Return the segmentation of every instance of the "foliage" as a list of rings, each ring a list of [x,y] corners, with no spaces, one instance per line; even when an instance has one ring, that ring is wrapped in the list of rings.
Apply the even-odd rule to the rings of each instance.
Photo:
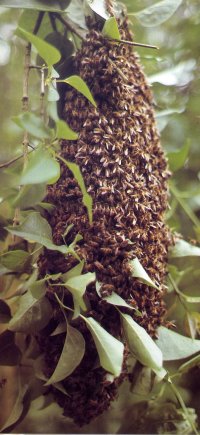
[[[67,423],[69,432],[79,433],[79,429],[66,419],[64,423],[59,409],[54,403],[53,411],[48,402],[38,406],[44,392],[48,397],[48,386],[53,384],[56,389],[61,389],[60,381],[71,374],[83,359],[85,351],[85,341],[81,333],[71,323],[71,311],[64,303],[60,293],[56,293],[55,302],[63,314],[63,321],[51,334],[65,334],[64,343],[55,369],[49,378],[41,376],[43,359],[31,334],[44,329],[52,317],[52,306],[46,297],[47,283],[56,290],[60,289],[71,294],[73,299],[73,319],[80,317],[90,332],[95,344],[99,358],[99,364],[108,372],[108,376],[118,377],[122,369],[124,344],[110,334],[95,319],[86,316],[88,308],[85,292],[88,285],[97,279],[93,273],[82,273],[84,264],[78,256],[77,247],[82,237],[79,233],[68,247],[65,243],[65,232],[62,245],[54,244],[51,229],[45,217],[45,210],[51,211],[51,205],[44,202],[46,187],[59,179],[62,165],[67,165],[81,189],[83,203],[87,210],[89,224],[92,224],[92,199],[87,190],[79,167],[59,156],[59,139],[77,140],[78,136],[59,116],[59,86],[72,87],[79,92],[96,108],[96,103],[89,88],[79,76],[74,75],[70,62],[74,52],[80,45],[86,30],[84,11],[81,0],[24,1],[1,1],[0,18],[0,47],[4,48],[0,60],[3,80],[0,85],[2,94],[1,115],[2,121],[0,179],[0,218],[1,228],[0,232],[2,252],[0,256],[1,289],[0,310],[1,333],[0,338],[1,357],[0,386],[5,396],[12,394],[12,405],[0,422],[2,430],[29,431],[34,419],[41,418],[40,410],[45,409],[47,423],[51,413],[59,416],[58,421],[45,429],[46,433],[65,431]],[[130,359],[132,385],[130,393],[128,385],[121,388],[121,396],[105,417],[90,426],[91,433],[99,430],[103,433],[143,433],[148,430],[158,433],[197,433],[197,418],[200,419],[195,381],[199,374],[200,324],[198,285],[200,249],[197,244],[200,240],[200,225],[199,216],[200,202],[197,129],[199,98],[197,70],[198,54],[198,26],[200,18],[197,2],[164,0],[158,2],[125,0],[123,4],[127,7],[129,17],[133,23],[136,40],[160,46],[160,52],[151,51],[146,47],[140,49],[142,63],[153,87],[158,126],[162,135],[163,144],[169,160],[169,165],[174,174],[170,184],[171,206],[166,218],[174,233],[176,243],[169,254],[169,272],[166,299],[169,323],[174,318],[177,326],[177,332],[160,327],[156,343],[129,315],[121,311],[122,307],[128,311],[135,309],[114,292],[109,296],[101,296],[101,283],[96,282],[96,289],[102,299],[115,306],[120,317],[126,343],[132,355]],[[67,258],[68,253],[73,255],[78,264],[66,274],[37,276],[37,262],[40,254],[46,248],[52,251],[58,251]],[[87,10],[105,22],[102,30],[104,37],[119,40],[120,36],[116,19],[110,17],[106,10],[104,1],[87,0]],[[160,290],[136,258],[129,263],[132,275],[140,281]],[[16,367],[14,391],[5,387],[3,382],[5,370]],[[23,78],[21,48],[26,46],[26,52]],[[116,17],[123,13],[120,4],[116,11]],[[18,72],[15,84],[13,78],[13,67]],[[111,424],[112,417],[116,413],[119,417]],[[25,371],[26,365],[30,367],[28,376]],[[22,108],[20,104],[21,97],[19,89],[22,89]],[[5,403],[3,393],[0,404]],[[39,430],[36,422],[33,431]],[[127,419],[128,411],[133,417]],[[141,416],[146,414],[146,422]],[[128,395],[128,407],[125,399]]]

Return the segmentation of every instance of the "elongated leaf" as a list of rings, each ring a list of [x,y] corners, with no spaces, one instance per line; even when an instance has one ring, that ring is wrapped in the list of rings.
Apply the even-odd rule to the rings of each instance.
[[[173,172],[174,172],[178,170],[183,167],[185,163],[188,156],[189,151],[190,147],[190,143],[188,140],[183,147],[180,150],[168,153],[167,156],[170,168]]]
[[[42,119],[34,114],[29,112],[25,112],[11,119],[21,128],[26,131],[30,134],[40,139],[48,139],[51,135],[51,130],[47,127],[45,125]]]
[[[132,276],[136,278],[140,281],[146,284],[159,290],[158,286],[154,283],[148,275],[143,267],[139,261],[137,257],[135,258],[129,262],[131,269]]]
[[[11,315],[11,311],[9,305],[2,299],[0,299],[0,323],[8,323],[12,316]]]
[[[73,255],[75,254],[72,249],[64,245],[59,246],[54,244],[52,241],[52,231],[50,226],[46,220],[37,212],[31,212],[21,224],[15,227],[11,226],[7,227],[7,231],[12,234],[19,236],[30,242],[36,242],[44,246],[50,250],[56,250],[64,254],[70,253]]]
[[[62,352],[55,370],[50,378],[45,385],[53,384],[60,381],[64,379],[72,373],[80,363],[84,355],[85,351],[85,341],[81,333],[76,329],[68,324],[67,327],[67,333],[65,341]]]
[[[147,27],[156,26],[161,24],[170,18],[175,12],[182,2],[182,0],[162,0],[136,13],[129,15],[134,15],[140,22],[142,25]]]
[[[65,121],[61,120],[57,120],[56,123],[57,130],[56,131],[56,137],[60,139],[73,140],[79,139],[78,138],[78,134],[71,129],[66,123]]]
[[[38,53],[44,60],[48,66],[52,66],[53,65],[59,61],[61,57],[61,55],[58,50],[47,42],[35,35],[19,27],[18,26],[17,33],[17,34],[23,37],[31,43],[37,49]]]
[[[103,296],[103,301],[104,300],[109,303],[113,305],[120,306],[122,306],[130,309],[134,309],[133,307],[126,303],[126,301],[120,296],[118,294],[114,292],[112,292],[112,294],[108,296],[104,297]]]
[[[121,319],[124,332],[130,351],[136,359],[144,365],[148,367],[157,372],[161,371],[163,367],[163,362],[162,353],[151,337],[148,334],[144,328],[139,325],[128,315],[120,312]]]
[[[59,82],[63,82],[73,87],[74,88],[88,99],[95,107],[97,106],[95,101],[87,85],[83,79],[80,76],[74,75],[62,80],[56,80]]]
[[[6,330],[1,334],[0,335],[0,365],[4,366],[14,366],[18,364],[19,364],[21,357],[21,353],[18,347],[16,346],[15,341],[15,336],[14,332]]]
[[[61,0],[63,1],[55,0],[48,0],[48,2],[45,0],[1,0],[1,6],[4,7],[12,8],[27,9],[37,10],[46,11],[50,11],[59,12],[67,7],[69,3],[69,0]]]
[[[91,317],[87,318],[82,316],[85,321],[87,326],[91,333],[95,343],[99,357],[101,365],[103,368],[115,376],[119,376],[121,372],[122,368],[123,360],[123,355],[124,347],[122,343],[110,334],[95,320]]]
[[[117,22],[115,17],[112,17],[107,20],[106,21],[102,30],[102,34],[106,37],[113,39],[121,40],[119,39],[121,39],[119,30]]]
[[[18,193],[14,195],[12,200],[11,202],[13,206],[14,207],[18,207],[22,210],[31,208],[38,204],[42,201],[46,194],[46,185],[47,184],[44,183],[40,184],[31,184],[22,186]],[[20,180],[18,180],[19,184]]]
[[[13,251],[9,251],[5,253],[0,256],[0,264],[4,266],[6,268],[11,271],[19,271],[22,269],[26,262],[29,257],[29,253],[25,251],[21,250],[15,250]]]
[[[175,246],[171,249],[170,250],[170,257],[174,258],[179,257],[198,256],[200,256],[200,247],[193,245],[192,245],[184,240],[180,239],[178,241],[177,239]]]
[[[87,309],[86,305],[83,298],[84,294],[85,294],[86,288],[89,284],[95,281],[96,277],[95,273],[92,273],[88,272],[87,274],[72,277],[68,279],[65,283],[65,287],[71,292],[74,300],[82,309],[82,310],[86,311]]]
[[[17,423],[22,415],[24,410],[25,404],[25,397],[27,393],[28,389],[28,386],[26,385],[22,386],[20,385],[19,391],[14,405],[12,409],[11,413],[8,418],[6,422],[4,423],[3,427],[0,428],[1,432],[6,430],[7,434],[9,429],[12,430],[13,425]]]
[[[58,162],[54,159],[48,151],[43,149],[44,148],[39,148],[30,154],[27,164],[24,169],[20,178],[19,185],[38,184],[45,183],[45,182],[49,184],[53,184],[57,181],[60,176],[60,166]]]
[[[83,203],[87,209],[90,225],[92,222],[92,214],[93,200],[91,196],[91,195],[88,194],[85,185],[84,180],[79,167],[77,164],[69,162],[63,158],[60,159],[68,166],[68,167],[72,173],[78,184],[81,190],[83,197]]]
[[[150,84],[155,83],[160,83],[166,86],[183,86],[187,84],[191,81],[192,81],[194,76],[193,72],[195,68],[197,62],[193,59],[189,59],[187,60],[179,63],[179,64],[172,67],[159,72],[150,76],[148,76],[148,81]]]
[[[163,359],[167,361],[173,360],[177,360],[186,358],[200,351],[200,340],[195,340],[191,338],[181,335],[164,327],[158,327],[158,340],[156,340],[156,344],[161,350],[163,355]]]
[[[17,310],[15,314],[11,320],[8,327],[12,331],[32,333],[39,331],[46,326],[50,319],[52,315],[52,308],[50,303],[46,297],[43,297],[38,300],[32,296],[31,292],[28,292],[22,296],[20,296],[19,301],[19,305]]]
[[[36,281],[32,284],[30,286],[30,291],[33,297],[33,298],[38,300],[45,296],[47,288],[46,287],[46,280],[44,277],[43,279]]]
[[[178,294],[180,294],[182,298],[183,298],[189,303],[200,303],[200,296],[193,296],[187,295],[181,292]]]

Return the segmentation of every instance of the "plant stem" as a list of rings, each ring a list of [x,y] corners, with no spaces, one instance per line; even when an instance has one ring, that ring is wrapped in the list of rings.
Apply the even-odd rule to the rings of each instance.
[[[64,18],[60,15],[56,13],[53,15],[72,32],[78,36],[81,40],[85,40],[85,38],[82,31],[74,24],[72,20],[71,20],[67,17]]]
[[[186,418],[192,429],[196,435],[199,435],[199,432],[197,430],[195,425],[190,416],[187,408],[178,390],[175,385],[171,382],[169,384],[179,403],[181,407],[184,412]]]
[[[111,40],[120,44],[124,44],[128,45],[142,47],[144,48],[157,49],[158,51],[159,47],[152,45],[136,42],[131,41],[127,40],[119,39],[121,40],[115,39],[111,39]]]

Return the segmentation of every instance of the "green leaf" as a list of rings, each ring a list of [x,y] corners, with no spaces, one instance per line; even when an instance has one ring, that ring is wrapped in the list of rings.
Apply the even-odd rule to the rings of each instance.
[[[163,355],[163,359],[167,361],[183,359],[188,357],[200,351],[200,340],[195,340],[191,338],[181,335],[164,327],[159,327],[157,333],[158,331],[158,340],[156,340],[156,344],[161,350]]]
[[[181,257],[196,256],[200,256],[200,247],[193,245],[192,245],[184,240],[180,239],[176,241],[176,243],[174,247],[170,249],[170,257],[174,258]]]
[[[79,263],[67,272],[63,274],[62,275],[62,281],[64,281],[64,282],[70,279],[79,275],[81,275],[84,265],[84,260],[81,260]]]
[[[73,87],[74,88],[83,95],[96,107],[97,107],[96,103],[87,85],[83,79],[80,76],[74,75],[62,80],[57,80],[57,82],[63,82]]]
[[[15,117],[11,118],[18,126],[19,127],[26,131],[30,134],[40,139],[48,139],[51,135],[51,130],[47,127],[45,125],[42,119],[34,114],[29,112],[25,112]]]
[[[92,214],[93,200],[91,196],[91,195],[88,194],[85,185],[84,180],[79,167],[77,164],[69,162],[62,157],[59,158],[65,163],[72,173],[78,184],[81,190],[83,197],[83,203],[87,209],[88,213],[89,221],[91,225],[92,222]]]
[[[13,251],[9,251],[3,254],[1,254],[0,259],[0,264],[2,265],[9,270],[17,272],[21,270],[26,263],[28,258],[30,254],[28,252],[21,250],[15,250]]]
[[[59,139],[73,140],[77,140],[78,138],[78,134],[71,129],[66,123],[66,122],[62,120],[58,120],[57,122],[56,120],[56,126],[57,128],[56,133],[56,137]]]
[[[48,0],[48,2],[45,0],[1,0],[1,7],[15,8],[24,9],[28,9],[44,11],[50,11],[59,12],[67,7],[70,2],[70,0]]]
[[[111,295],[101,298],[112,305],[121,306],[131,309],[135,309],[133,307],[126,303],[126,302],[123,298],[113,291]]]
[[[19,185],[39,184],[44,183],[53,184],[57,181],[60,176],[60,167],[59,163],[55,160],[49,152],[41,147],[29,155],[28,161],[21,175]]]
[[[134,259],[129,262],[130,267],[132,276],[136,278],[143,283],[148,285],[158,290],[159,290],[159,288],[151,279],[148,275],[143,267],[137,257],[134,258]]]
[[[129,14],[129,15],[133,15],[139,20],[142,25],[147,27],[156,26],[161,24],[170,18],[175,12],[182,2],[182,0],[162,0],[138,12]]]
[[[18,332],[33,333],[37,332],[44,328],[48,323],[51,318],[53,313],[51,305],[47,298],[43,297],[38,300],[32,296],[31,292],[27,292],[27,293],[19,297],[19,305],[17,310],[9,324],[9,330]]]
[[[26,397],[28,390],[28,386],[27,384],[23,386],[20,385],[19,388],[18,396],[17,397],[13,407],[11,413],[6,421],[3,426],[3,427],[0,428],[1,432],[5,431],[6,428],[6,433],[8,433],[9,428],[12,432],[13,425],[17,425],[16,424],[20,419],[24,411],[25,407]]]
[[[158,347],[143,327],[142,327],[135,322],[130,315],[124,314],[120,312],[122,323],[123,329],[130,351],[137,360],[145,366],[150,368],[157,373],[162,372],[163,368],[163,362],[162,353]]]
[[[91,9],[100,16],[105,19],[108,19],[110,15],[109,14],[107,11],[107,5],[105,0],[87,0],[87,2]]]
[[[95,320],[91,317],[86,318],[86,317],[81,316],[85,321],[87,326],[91,333],[95,343],[99,357],[101,365],[104,369],[112,374],[116,377],[120,375],[122,368],[124,347],[122,343],[110,334]]]
[[[17,194],[13,195],[11,202],[12,206],[16,208],[18,206],[21,210],[28,209],[35,206],[41,202],[45,196],[46,194],[46,184],[28,184],[30,185],[26,185],[22,186]]]
[[[178,170],[183,167],[187,159],[190,147],[190,141],[187,141],[183,147],[179,150],[178,151],[170,152],[167,155],[168,160],[170,168],[173,172],[174,172]]]
[[[86,288],[89,284],[95,281],[96,277],[95,273],[92,273],[88,272],[88,273],[81,275],[72,277],[67,280],[64,285],[71,293],[73,297],[74,303],[75,305],[80,307],[83,311],[86,311],[87,309],[86,305],[83,298],[84,294],[85,294]]]
[[[85,341],[81,333],[76,329],[68,324],[67,327],[67,333],[64,345],[57,365],[52,375],[45,385],[50,385],[58,382],[64,379],[70,375],[76,368],[80,363],[84,355],[85,351]]]
[[[29,287],[31,293],[33,297],[33,298],[38,300],[45,296],[47,290],[46,285],[46,278],[43,278],[43,279],[36,281]]]
[[[0,323],[8,323],[10,320],[12,316],[11,315],[11,311],[9,306],[4,300],[0,299]]]
[[[6,330],[1,334],[0,335],[0,365],[5,366],[13,366],[18,365],[21,359],[21,353],[18,347],[16,346],[15,341],[15,334],[11,331]]]
[[[119,40],[121,39],[119,30],[117,22],[115,17],[112,17],[107,20],[106,21],[104,25],[102,30],[102,34],[106,37]]]
[[[7,227],[8,232],[31,242],[36,242],[44,246],[50,250],[56,250],[64,254],[70,253],[75,256],[73,249],[64,245],[55,245],[52,240],[52,231],[50,226],[48,222],[37,212],[31,212],[21,224],[15,227],[11,226]]]
[[[61,55],[58,50],[47,42],[35,35],[19,27],[18,26],[17,33],[18,35],[23,37],[27,40],[32,44],[33,44],[36,49],[38,53],[44,60],[48,66],[52,66],[53,65],[59,61],[61,57]]]
[[[164,70],[152,75],[148,76],[148,81],[150,84],[157,83],[161,83],[162,85],[169,86],[183,86],[187,85],[190,81],[192,81],[194,76],[193,72],[196,65],[196,61],[193,59],[188,59],[188,60],[181,62],[178,64],[168,69],[164,69]]]

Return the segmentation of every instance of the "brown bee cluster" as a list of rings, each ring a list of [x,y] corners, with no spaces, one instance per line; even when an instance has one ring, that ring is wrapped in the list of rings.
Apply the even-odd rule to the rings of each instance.
[[[67,166],[63,162],[61,177],[56,183],[48,188],[47,201],[56,205],[48,219],[53,231],[53,237],[56,244],[63,244],[63,234],[69,225],[74,224],[66,237],[67,244],[71,243],[78,232],[84,237],[78,244],[77,251],[80,257],[85,260],[84,272],[95,272],[97,279],[101,284],[101,296],[109,295],[113,290],[143,314],[135,319],[151,336],[155,336],[157,327],[163,323],[165,310],[163,296],[168,248],[171,242],[171,237],[164,221],[164,214],[168,206],[168,191],[167,182],[169,175],[165,157],[160,145],[152,107],[152,95],[137,57],[130,46],[104,38],[99,30],[91,29],[75,59],[76,72],[86,81],[97,103],[96,108],[83,96],[72,88],[67,90],[63,117],[72,129],[80,133],[77,141],[61,141],[61,157],[78,164],[82,172],[87,190],[93,198],[93,224],[89,224],[87,211],[82,202],[82,196],[79,186]],[[118,379],[110,380],[105,371],[96,364],[97,354],[92,338],[83,321],[78,319],[74,322],[86,339],[86,353],[79,367],[68,377],[62,383],[69,395],[54,390],[56,400],[64,409],[64,414],[73,418],[75,422],[81,425],[87,423],[106,409],[117,394],[117,387],[127,374],[125,355],[123,372]],[[90,284],[86,291],[86,297],[91,308],[87,314],[92,316],[109,332],[117,338],[121,338],[121,328],[117,311],[98,296],[94,284]],[[73,256],[65,258],[60,254],[46,251],[40,262],[40,274],[49,273],[66,272],[78,262]],[[61,335],[43,339],[43,346],[46,356],[47,374],[50,375],[54,369],[62,348],[64,338]],[[129,263],[136,255],[149,275],[160,287],[160,291],[141,283],[131,275]],[[126,19],[120,28],[121,39],[131,40]],[[68,304],[72,303],[69,296]]]

